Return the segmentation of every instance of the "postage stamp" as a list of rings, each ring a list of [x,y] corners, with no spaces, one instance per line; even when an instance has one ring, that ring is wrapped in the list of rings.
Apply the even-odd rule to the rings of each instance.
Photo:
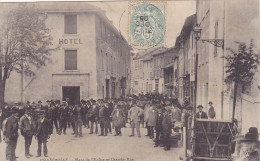
[[[139,3],[129,3],[129,41],[133,48],[141,49],[145,49],[150,48],[156,46],[164,46],[165,26],[165,3],[153,3],[141,2],[143,3],[137,2]]]

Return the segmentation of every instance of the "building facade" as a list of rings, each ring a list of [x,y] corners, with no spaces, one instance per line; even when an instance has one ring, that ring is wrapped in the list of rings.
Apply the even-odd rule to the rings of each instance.
[[[225,64],[227,63],[223,57],[228,55],[230,51],[228,49],[238,50],[238,46],[236,42],[241,42],[247,44],[253,39],[256,46],[259,50],[259,5],[259,0],[245,1],[247,0],[231,1],[227,0],[221,1],[213,0],[211,1],[197,0],[197,24],[199,24],[201,28],[201,37],[198,43],[198,52],[199,56],[198,63],[198,80],[197,103],[206,106],[209,101],[212,101],[216,111],[216,117],[219,119],[230,119],[233,112],[232,108],[233,106],[233,85],[225,83],[226,72]],[[256,115],[259,115],[259,82],[256,77],[259,73],[256,73],[255,77],[250,85],[247,87],[240,86],[237,95],[237,99],[235,117],[238,121],[239,131],[243,134],[247,132],[250,126],[255,126],[259,128],[260,121]],[[220,48],[207,42],[215,43],[209,40],[219,40]],[[202,39],[208,41],[203,43]],[[243,11],[242,14],[238,11]]]
[[[22,96],[12,93],[13,89],[18,89],[19,83],[14,83],[15,79],[21,76],[15,74],[9,79],[14,79],[7,83],[6,96],[6,101],[17,100],[28,100],[32,101],[52,99],[64,100],[66,98],[70,98],[72,104],[79,103],[80,99],[86,99],[113,98],[123,96],[130,93],[130,48],[126,41],[104,14],[102,10],[96,7],[82,2],[78,3],[68,2],[56,6],[51,3],[37,3],[36,6],[48,15],[46,26],[51,29],[51,35],[53,38],[53,47],[60,47],[50,55],[52,61],[45,67],[36,70],[36,76],[32,78],[25,77],[20,81],[23,83]]]

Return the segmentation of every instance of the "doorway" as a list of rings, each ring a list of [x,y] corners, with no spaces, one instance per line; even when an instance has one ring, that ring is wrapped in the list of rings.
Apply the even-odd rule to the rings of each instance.
[[[69,105],[73,105],[80,104],[80,86],[63,86],[62,89],[63,100],[64,102],[66,98],[69,98]]]

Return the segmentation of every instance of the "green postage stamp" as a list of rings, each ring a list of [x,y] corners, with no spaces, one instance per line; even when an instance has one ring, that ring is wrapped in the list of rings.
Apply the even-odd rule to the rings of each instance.
[[[140,49],[144,49],[151,48],[157,46],[164,46],[165,24],[165,7],[166,3],[158,3],[138,2],[134,3],[129,3],[129,41],[133,48]]]

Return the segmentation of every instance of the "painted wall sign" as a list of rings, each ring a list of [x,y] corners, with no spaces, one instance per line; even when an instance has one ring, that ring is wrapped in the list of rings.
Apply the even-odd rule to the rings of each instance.
[[[65,44],[83,44],[81,40],[82,39],[59,39],[59,43],[60,45]]]

